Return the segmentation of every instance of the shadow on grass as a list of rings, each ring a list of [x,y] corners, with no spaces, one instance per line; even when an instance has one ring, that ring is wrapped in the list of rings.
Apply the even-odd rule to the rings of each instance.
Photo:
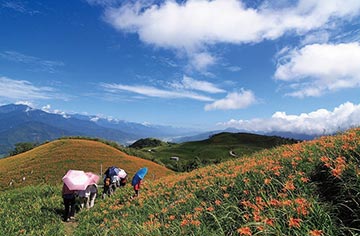
[[[320,198],[331,207],[331,212],[335,217],[335,221],[340,227],[344,227],[343,231],[344,235],[354,235],[355,230],[358,234],[360,231],[360,185],[356,173],[352,170],[347,170],[342,174],[341,178],[334,177],[331,173],[330,169],[321,164],[316,169],[312,177],[311,178],[312,182],[316,184]]]

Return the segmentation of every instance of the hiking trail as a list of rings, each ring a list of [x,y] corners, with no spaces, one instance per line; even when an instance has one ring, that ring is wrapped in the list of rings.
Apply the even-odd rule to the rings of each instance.
[[[78,222],[63,222],[64,227],[65,231],[65,236],[70,236],[74,235],[74,232],[78,225]]]

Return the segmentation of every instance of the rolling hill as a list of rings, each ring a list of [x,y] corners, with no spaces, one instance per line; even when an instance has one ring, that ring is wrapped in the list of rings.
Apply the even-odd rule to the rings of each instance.
[[[37,147],[27,152],[11,157],[0,159],[0,189],[6,189],[14,187],[19,187],[29,185],[35,185],[43,183],[53,185],[61,183],[61,179],[68,169],[75,169],[89,171],[99,174],[102,166],[102,172],[105,172],[106,168],[110,166],[116,166],[125,170],[128,174],[129,178],[140,168],[144,166],[148,167],[149,171],[149,178],[156,179],[171,174],[172,171],[151,161],[142,159],[134,156],[130,156],[114,148],[103,143],[95,141],[78,139],[63,139],[50,142]],[[10,182],[13,182],[12,186],[9,186]]]
[[[140,148],[149,159],[163,163],[169,168],[179,171],[190,170],[206,164],[217,163],[237,157],[239,157],[253,153],[261,150],[275,147],[280,145],[296,143],[299,141],[292,139],[283,138],[276,136],[270,136],[246,133],[237,133],[221,132],[223,133],[214,134],[207,139],[199,141],[185,142],[180,144],[160,142],[156,142],[152,139],[142,139],[128,147]],[[179,157],[175,158],[176,162],[173,157]],[[156,146],[153,144],[159,144]]]
[[[100,206],[90,213],[82,213],[80,223],[74,233],[79,234],[86,232],[94,235],[106,233],[116,235],[242,235],[292,235],[296,236],[359,235],[360,230],[359,187],[360,174],[359,169],[360,129],[353,129],[336,136],[325,136],[315,140],[264,150],[243,158],[231,160],[217,165],[212,165],[187,173],[165,177],[158,181],[147,183],[145,194],[136,201],[127,202],[127,193],[119,193],[120,201],[112,201],[112,206],[104,216],[100,214],[106,209],[106,205]]]
[[[360,158],[360,129],[356,128],[335,136],[325,136],[315,140],[282,146],[257,152],[251,155],[198,169],[191,172],[171,175],[152,181],[144,180],[140,196],[134,199],[129,199],[132,193],[132,188],[127,186],[110,198],[103,200],[99,199],[94,208],[76,214],[77,221],[73,223],[61,223],[62,201],[59,186],[44,185],[36,187],[26,187],[0,192],[0,235],[166,235],[228,235],[238,236],[261,235],[325,236],[330,235],[359,235],[360,210],[359,206],[360,200],[360,172],[359,168]]]

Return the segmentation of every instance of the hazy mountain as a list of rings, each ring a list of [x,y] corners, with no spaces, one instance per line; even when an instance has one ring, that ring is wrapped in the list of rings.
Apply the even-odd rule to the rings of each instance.
[[[182,136],[193,135],[199,132],[195,130],[187,128],[159,125],[147,124],[143,124],[132,122],[122,120],[101,118],[96,116],[88,116],[75,114],[70,116],[83,120],[91,121],[100,126],[113,129],[120,130],[139,136],[144,137],[151,137],[165,139],[176,136]]]
[[[129,144],[141,138],[146,138],[150,137],[162,139],[168,139],[169,137],[189,135],[195,134],[194,130],[168,126],[152,125],[147,125],[131,122],[116,120],[105,119],[94,116],[90,116],[75,114],[70,114],[63,115],[50,113],[24,105],[9,104],[9,105],[0,106],[0,154],[6,154],[13,149],[14,145],[19,142],[30,142],[41,143],[45,141],[52,140],[64,136],[84,136],[95,137],[115,141],[121,144]]]
[[[64,136],[84,136],[95,137],[114,141],[123,144],[130,144],[139,139],[144,138],[156,138],[168,141],[180,143],[184,142],[204,140],[215,134],[223,132],[228,132],[237,133],[246,131],[233,128],[228,128],[224,130],[217,130],[206,132],[201,132],[191,129],[177,127],[157,125],[143,124],[113,119],[107,119],[95,116],[89,116],[76,114],[64,115],[50,113],[24,105],[9,104],[9,105],[0,106],[0,154],[6,154],[13,149],[14,145],[19,142],[31,142],[40,143],[58,138]],[[309,140],[314,138],[314,136],[287,132],[272,132],[270,133],[256,133],[263,135],[276,136],[301,140]]]
[[[142,138],[136,135],[119,130],[103,127],[98,125],[94,122],[56,114],[48,113],[41,110],[31,108],[25,105],[19,105],[9,104],[11,105],[0,106],[0,154],[6,153],[13,148],[13,144],[20,142],[36,142],[41,143],[48,140],[52,140],[64,136],[85,136],[101,138],[118,142],[124,144],[130,141]]]

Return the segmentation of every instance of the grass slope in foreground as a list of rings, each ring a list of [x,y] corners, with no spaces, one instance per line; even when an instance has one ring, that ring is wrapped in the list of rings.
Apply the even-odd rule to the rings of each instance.
[[[125,170],[128,174],[129,178],[140,168],[144,166],[148,167],[149,171],[149,178],[156,179],[173,173],[172,171],[151,161],[128,155],[110,146],[100,142],[90,140],[74,139],[61,139],[44,144],[29,151],[18,155],[2,159],[0,159],[0,189],[7,189],[15,187],[21,187],[29,185],[36,185],[42,183],[53,185],[60,184],[62,176],[70,169],[75,169],[94,172],[100,174],[101,164],[104,172],[108,166],[116,166]],[[14,179],[12,187],[8,184]]]
[[[359,168],[360,150],[360,129],[353,129],[339,135],[322,137],[316,140],[266,150],[243,158],[205,167],[191,172],[173,175],[153,181],[145,177],[140,197],[130,202],[129,197],[132,192],[131,186],[127,185],[112,197],[105,200],[99,200],[93,209],[78,213],[78,224],[72,235],[282,235],[303,236],[326,235],[359,235],[360,172]],[[57,212],[61,205],[60,187],[41,186],[39,191],[32,187],[13,190],[0,194],[0,235],[64,235],[65,229]],[[25,201],[16,201],[18,195]],[[25,213],[30,217],[24,217]]]
[[[154,182],[145,182],[141,197],[133,201],[128,201],[126,193],[118,193],[117,198],[100,204],[90,212],[83,212],[79,225],[75,232],[78,235],[267,235],[359,235],[360,172],[359,168],[360,148],[360,129],[352,129],[346,133],[292,145],[288,145],[260,152],[251,156],[199,169],[192,172],[166,177]]]

